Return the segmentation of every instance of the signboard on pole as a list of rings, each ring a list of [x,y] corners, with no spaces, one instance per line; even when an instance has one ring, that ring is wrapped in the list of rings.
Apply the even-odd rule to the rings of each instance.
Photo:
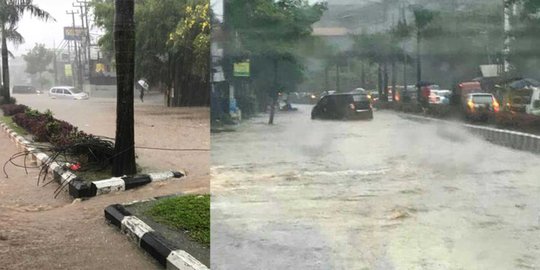
[[[86,33],[85,29],[80,27],[64,27],[64,39],[67,40],[74,40],[81,41],[85,35]]]
[[[101,57],[99,57],[100,51],[98,46],[91,46],[90,49],[90,59],[93,60],[97,60]]]
[[[249,77],[250,75],[250,62],[248,61],[244,62],[242,62],[234,63],[234,76],[237,77]]]
[[[500,71],[499,65],[480,65],[480,67],[482,74],[483,77],[497,77],[499,74],[499,69]]]
[[[71,77],[72,75],[72,68],[71,64],[65,64],[64,67],[64,72],[66,77]]]

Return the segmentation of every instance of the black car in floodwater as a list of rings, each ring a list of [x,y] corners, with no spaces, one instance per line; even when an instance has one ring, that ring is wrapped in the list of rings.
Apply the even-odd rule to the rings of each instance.
[[[14,94],[34,94],[39,93],[36,89],[35,87],[26,85],[15,85],[14,87],[13,85],[12,92]]]
[[[373,119],[373,113],[371,101],[367,93],[352,92],[348,93],[335,93],[324,96],[319,101],[313,108],[311,114],[311,119],[342,119],[346,120],[351,119]]]

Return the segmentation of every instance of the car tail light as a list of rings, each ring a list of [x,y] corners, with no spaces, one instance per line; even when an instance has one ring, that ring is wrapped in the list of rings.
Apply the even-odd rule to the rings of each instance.
[[[493,100],[493,109],[495,112],[499,112],[500,108],[500,107],[499,103],[495,100]]]
[[[352,102],[349,106],[349,107],[351,110],[355,110],[356,109],[354,104]]]

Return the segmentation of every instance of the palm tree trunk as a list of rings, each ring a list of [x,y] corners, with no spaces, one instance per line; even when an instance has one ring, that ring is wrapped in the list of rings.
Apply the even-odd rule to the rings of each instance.
[[[397,70],[396,61],[397,60],[393,59],[391,65],[391,72],[392,94],[392,102],[395,102],[396,91],[397,77]]]
[[[388,72],[388,65],[386,61],[385,61],[383,65],[383,102],[388,102],[388,84],[389,79]]]
[[[341,92],[340,89],[340,71],[339,64],[340,63],[336,64],[336,92]]]
[[[324,69],[324,91],[328,91],[328,66],[325,66]]]
[[[366,83],[365,64],[363,60],[361,63],[361,87],[366,88]]]
[[[1,50],[2,64],[2,83],[3,87],[2,91],[3,91],[2,95],[4,99],[4,102],[8,102],[9,103],[11,99],[10,94],[9,70],[8,62],[8,58],[7,39],[5,32],[5,25],[0,25],[2,32],[2,46]]]
[[[114,176],[118,176],[136,173],[134,141],[134,74],[135,31],[133,17],[134,13],[134,0],[115,0],[114,36],[115,48],[115,56],[117,68],[117,118],[116,127],[115,156],[113,160],[113,165],[112,172]]]
[[[405,52],[405,47],[403,44],[403,76],[404,92],[407,96],[408,95],[407,92],[408,89],[407,84],[407,63],[408,65],[406,50]]]
[[[378,63],[377,75],[378,77],[378,86],[379,102],[382,97],[383,93],[383,83],[382,68],[381,63]]]
[[[419,102],[421,99],[420,87],[418,83],[421,81],[422,74],[420,73],[422,72],[421,65],[421,58],[420,60],[421,50],[420,46],[421,44],[421,36],[419,31],[417,34],[417,54],[416,58],[417,70],[417,97]]]
[[[278,84],[278,60],[274,59],[273,63],[274,67],[274,83],[273,88],[271,91],[271,104],[269,120],[269,124],[272,125],[274,122],[275,108],[277,103],[278,93],[278,88],[277,90]]]

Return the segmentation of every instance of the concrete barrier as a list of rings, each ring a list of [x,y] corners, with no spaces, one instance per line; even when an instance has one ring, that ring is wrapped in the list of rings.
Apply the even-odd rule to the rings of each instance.
[[[490,142],[495,144],[504,146],[523,151],[532,152],[530,153],[540,154],[540,136],[532,134],[526,133],[483,126],[468,124],[460,124],[470,132],[475,135],[481,137]],[[401,114],[402,117],[408,119],[425,121],[457,124],[454,122],[415,115],[405,114]]]

